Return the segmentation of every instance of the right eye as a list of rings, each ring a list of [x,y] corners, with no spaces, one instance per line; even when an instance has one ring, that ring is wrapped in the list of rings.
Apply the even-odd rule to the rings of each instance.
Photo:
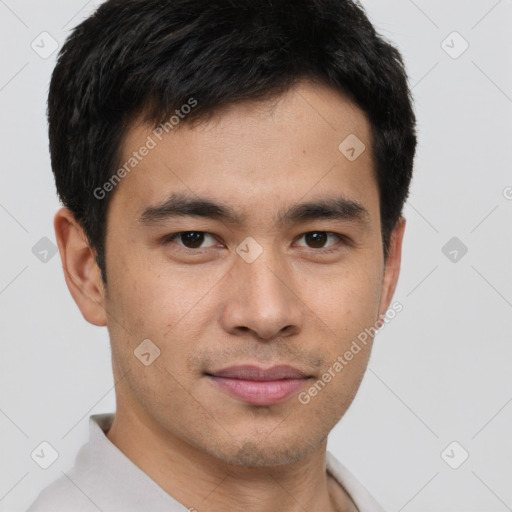
[[[206,249],[212,247],[212,245],[204,247],[201,247],[206,237],[210,237],[213,241],[215,238],[211,234],[201,231],[183,231],[167,235],[162,241],[163,245],[167,245],[178,240],[178,244],[186,249],[194,250],[197,249]]]

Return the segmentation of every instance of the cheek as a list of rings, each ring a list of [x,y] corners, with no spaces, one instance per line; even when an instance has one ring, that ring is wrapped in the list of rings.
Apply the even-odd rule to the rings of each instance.
[[[199,266],[187,269],[181,269],[176,266],[138,261],[135,258],[117,262],[117,267],[109,276],[109,296],[107,302],[107,310],[110,316],[109,330],[115,354],[125,369],[133,368],[136,372],[140,370],[139,363],[134,357],[134,351],[144,339],[150,339],[161,352],[154,364],[162,368],[161,375],[152,375],[144,385],[159,386],[159,380],[166,381],[173,387],[173,376],[186,386],[190,383],[190,376],[186,374],[184,362],[189,352],[193,350],[202,333],[207,332],[211,322],[213,289],[222,277],[222,273],[209,270],[201,270]],[[166,369],[173,374],[166,375]],[[140,377],[146,379],[146,373]]]
[[[184,371],[184,362],[190,344],[184,342],[194,334],[187,331],[185,322],[181,321],[197,301],[196,290],[191,297],[183,293],[183,287],[180,280],[162,276],[153,265],[139,265],[137,261],[118,262],[118,268],[109,275],[109,296],[106,302],[110,320],[108,327],[112,346],[113,360],[119,371],[117,376],[126,375],[121,384],[130,396],[134,396],[150,416],[156,411],[167,410],[170,404],[178,404],[182,407],[187,407],[184,390],[189,388],[190,383]]]
[[[303,281],[301,293],[304,301],[322,322],[332,335],[342,340],[355,336],[366,327],[374,324],[378,317],[382,280],[378,270],[373,266],[366,266],[359,268],[353,267],[333,272],[318,279],[309,278]]]
[[[194,296],[202,291],[196,287],[185,286],[183,277],[178,270],[170,271],[171,267],[154,260],[144,250],[135,250],[130,253],[125,253],[110,264],[108,277],[109,283],[108,304],[112,312],[117,314],[126,323],[130,325],[135,334],[149,336],[150,333],[154,335],[165,330],[165,326],[173,325],[183,314],[186,310],[193,306]],[[139,254],[146,257],[137,256]]]
[[[298,410],[307,422],[309,431],[330,431],[338,422],[346,412],[353,400],[358,390],[367,366],[370,349],[369,343],[365,346],[359,343],[359,349],[351,345],[352,350],[342,350],[338,353],[333,354],[333,358],[324,369],[325,370],[316,381],[312,381],[311,385],[299,394],[297,398],[300,404]],[[351,355],[348,360],[348,351]]]

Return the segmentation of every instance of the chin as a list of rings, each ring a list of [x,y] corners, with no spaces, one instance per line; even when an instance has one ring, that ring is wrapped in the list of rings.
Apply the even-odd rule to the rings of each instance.
[[[294,443],[285,444],[282,440],[276,439],[275,444],[269,444],[268,439],[263,438],[259,441],[251,440],[244,442],[240,448],[233,450],[227,449],[223,449],[219,446],[213,451],[212,455],[226,463],[238,466],[249,467],[267,467],[278,466],[293,463],[303,458],[315,449],[314,444],[304,440],[304,438],[298,440]]]

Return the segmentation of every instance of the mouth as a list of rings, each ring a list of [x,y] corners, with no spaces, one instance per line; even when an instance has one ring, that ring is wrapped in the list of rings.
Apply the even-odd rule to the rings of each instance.
[[[303,371],[288,365],[279,365],[266,369],[253,365],[234,366],[205,374],[212,383],[232,396],[252,405],[269,405],[282,402],[291,396],[309,381],[313,376],[308,374]]]

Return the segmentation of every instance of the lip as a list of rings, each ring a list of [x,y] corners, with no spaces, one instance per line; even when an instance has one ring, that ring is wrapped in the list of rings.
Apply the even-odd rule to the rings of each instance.
[[[209,379],[223,390],[247,403],[255,405],[270,405],[284,401],[297,391],[311,377],[304,372],[288,365],[280,365],[265,369],[252,365],[241,365],[227,368],[205,374]]]

